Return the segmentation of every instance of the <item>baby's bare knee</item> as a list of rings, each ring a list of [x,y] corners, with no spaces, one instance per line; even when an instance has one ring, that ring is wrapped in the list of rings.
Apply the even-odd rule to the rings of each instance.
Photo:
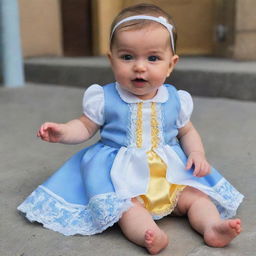
[[[178,215],[183,215],[187,214],[188,211],[192,205],[196,202],[203,200],[210,200],[208,196],[206,194],[199,190],[189,186],[187,186],[182,193],[178,201],[177,208],[177,212],[181,213]]]
[[[209,199],[208,195],[207,195],[203,192],[195,188],[191,187],[187,187],[186,189],[188,189],[187,194],[192,199],[194,200],[201,199],[203,198],[208,200]]]

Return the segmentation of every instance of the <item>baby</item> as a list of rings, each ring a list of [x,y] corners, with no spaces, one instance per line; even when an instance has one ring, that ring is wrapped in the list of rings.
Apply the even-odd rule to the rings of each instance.
[[[202,235],[206,244],[213,247],[225,247],[241,232],[241,219],[229,219],[234,216],[243,197],[219,172],[208,164],[200,137],[190,120],[193,104],[190,94],[182,90],[178,91],[171,85],[164,84],[165,80],[172,72],[179,58],[175,51],[176,41],[176,31],[171,17],[157,6],[146,4],[141,4],[124,9],[115,19],[112,26],[110,38],[110,51],[108,55],[114,74],[116,82],[104,86],[92,85],[85,92],[83,103],[84,114],[80,117],[63,124],[45,122],[40,128],[37,135],[44,141],[71,144],[84,142],[92,136],[100,129],[101,139],[95,144],[77,153],[51,177],[34,191],[19,208],[32,221],[39,221],[49,228],[67,235],[79,234],[88,235],[99,233],[117,222],[123,233],[130,241],[147,249],[150,254],[156,254],[168,246],[168,236],[154,221],[172,213],[179,216],[187,216],[192,227]]]

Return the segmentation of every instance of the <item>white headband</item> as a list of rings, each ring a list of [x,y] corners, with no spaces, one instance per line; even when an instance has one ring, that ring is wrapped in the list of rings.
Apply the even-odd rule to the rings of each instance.
[[[111,35],[111,39],[117,27],[126,22],[133,20],[151,20],[159,23],[163,25],[169,32],[171,40],[171,44],[173,52],[174,54],[175,52],[174,42],[173,33],[173,26],[168,22],[166,18],[161,16],[159,17],[150,16],[146,15],[138,15],[134,16],[131,16],[123,19],[116,24],[112,30]]]

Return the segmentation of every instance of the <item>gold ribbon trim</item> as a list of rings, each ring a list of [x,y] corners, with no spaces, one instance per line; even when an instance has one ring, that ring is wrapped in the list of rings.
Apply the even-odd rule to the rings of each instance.
[[[167,167],[163,160],[162,160],[153,149],[158,147],[159,143],[159,127],[157,118],[157,114],[156,103],[151,103],[151,142],[152,146],[150,151],[147,152],[147,158],[149,166],[150,172],[150,179],[147,192],[145,195],[141,195],[140,198],[142,199],[146,209],[148,209],[152,214],[157,215],[162,215],[170,213],[173,211],[177,203],[179,192],[181,192],[186,186],[174,184],[169,183],[166,178]],[[137,117],[136,132],[136,144],[138,148],[142,147],[142,125],[143,119],[142,113],[143,103],[138,103]]]
[[[137,148],[141,148],[142,146],[143,141],[142,140],[142,133],[143,117],[142,110],[143,106],[143,102],[141,102],[137,104],[137,114],[136,131],[136,144]]]

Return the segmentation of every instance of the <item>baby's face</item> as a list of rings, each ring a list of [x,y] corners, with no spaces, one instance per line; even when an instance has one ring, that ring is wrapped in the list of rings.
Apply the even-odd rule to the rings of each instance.
[[[131,93],[144,100],[153,98],[156,94],[159,87],[164,83],[165,79],[169,76],[178,60],[178,56],[172,54],[170,43],[170,36],[168,30],[161,25],[156,24],[156,25],[149,26],[141,29],[133,30],[129,30],[121,29],[116,32],[111,52],[109,56],[116,81],[118,82],[123,89]]]

